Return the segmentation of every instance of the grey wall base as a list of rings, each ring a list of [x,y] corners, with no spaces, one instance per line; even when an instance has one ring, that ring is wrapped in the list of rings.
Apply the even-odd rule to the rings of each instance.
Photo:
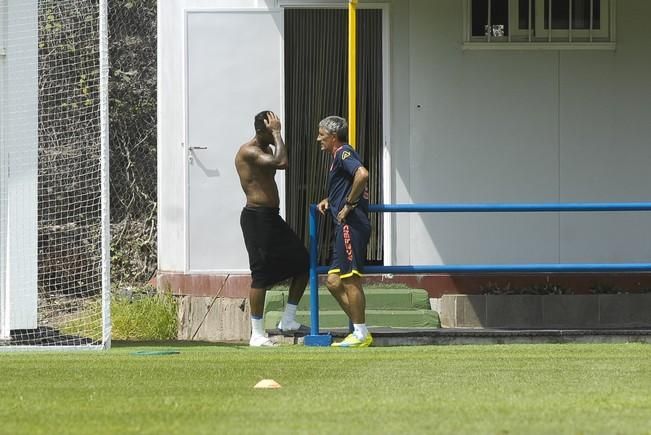
[[[216,341],[227,341],[248,342],[251,333],[250,320],[250,308],[247,300],[240,298],[225,298],[184,296],[179,298],[179,323],[178,340]]]
[[[543,296],[531,295],[445,295],[439,300],[441,324],[445,328],[524,328],[529,329],[542,328],[565,329],[616,328],[651,328],[651,294],[609,294],[607,295],[547,295]]]
[[[607,335],[597,337],[595,329],[651,328],[651,294],[634,295],[494,296],[474,295],[446,295],[433,303],[433,307],[438,308],[443,328],[456,328],[455,332],[444,329],[429,331],[378,332],[376,338],[377,346],[417,344],[453,344],[561,342],[648,342],[651,335],[640,335],[634,331],[622,331],[618,334],[603,331]],[[250,308],[245,298],[179,297],[179,340],[247,342],[250,336]],[[290,344],[300,342],[301,338],[281,336],[280,341]],[[496,331],[490,329],[527,329],[531,332],[525,334],[505,331]],[[549,329],[546,333],[532,331],[536,329]]]

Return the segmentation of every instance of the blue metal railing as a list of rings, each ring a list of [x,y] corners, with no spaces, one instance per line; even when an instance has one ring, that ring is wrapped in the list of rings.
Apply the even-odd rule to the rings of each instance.
[[[630,202],[626,203],[490,203],[468,204],[375,204],[369,206],[369,212],[436,212],[440,213],[457,212],[608,212],[631,211],[651,211],[651,203],[639,202]],[[412,273],[505,272],[604,272],[627,271],[651,271],[651,263],[559,263],[555,264],[511,264],[495,265],[491,264],[445,265],[369,266],[364,267],[364,273]],[[310,262],[311,334],[305,338],[305,345],[328,345],[331,340],[329,335],[319,335],[318,274],[328,273],[328,266],[317,266],[318,247],[316,234],[317,222],[317,208],[313,203],[309,210]]]

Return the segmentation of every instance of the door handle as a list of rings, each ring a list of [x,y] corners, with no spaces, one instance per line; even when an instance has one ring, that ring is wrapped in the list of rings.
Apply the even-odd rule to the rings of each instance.
[[[193,163],[194,159],[193,155],[196,149],[197,150],[206,150],[207,148],[206,146],[200,147],[202,146],[194,146],[196,147],[191,146],[187,148],[189,152],[188,157],[188,161],[191,165]]]

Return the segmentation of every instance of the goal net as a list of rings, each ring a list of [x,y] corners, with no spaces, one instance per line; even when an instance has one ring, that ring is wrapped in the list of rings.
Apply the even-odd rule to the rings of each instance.
[[[106,0],[0,0],[0,350],[27,348],[46,349],[71,348],[105,348],[110,346],[109,283],[108,117]]]

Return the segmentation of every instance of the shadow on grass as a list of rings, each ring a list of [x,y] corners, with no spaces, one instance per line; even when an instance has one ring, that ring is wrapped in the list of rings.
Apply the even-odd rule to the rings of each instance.
[[[239,348],[248,347],[248,343],[238,342],[219,342],[197,341],[168,340],[154,341],[135,341],[113,340],[111,344],[112,348],[133,348],[154,347],[158,348],[163,347],[186,348],[203,347],[216,347]]]

